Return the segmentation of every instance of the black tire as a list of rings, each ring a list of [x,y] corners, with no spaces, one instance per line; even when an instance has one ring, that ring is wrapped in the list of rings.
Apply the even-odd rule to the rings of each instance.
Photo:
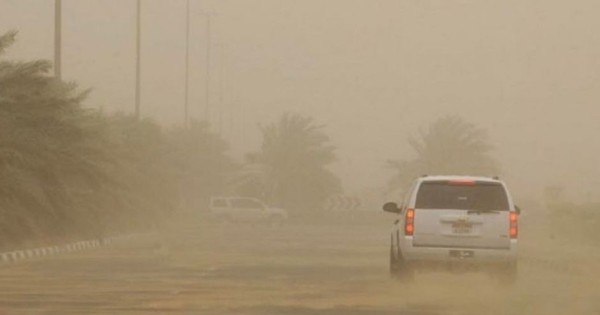
[[[390,274],[391,278],[405,282],[412,282],[414,279],[414,272],[407,263],[403,260],[401,253],[395,254],[393,243],[390,247]]]
[[[393,246],[392,244],[390,247],[389,267],[390,276],[393,278],[397,278],[399,273],[397,260],[395,257]]]

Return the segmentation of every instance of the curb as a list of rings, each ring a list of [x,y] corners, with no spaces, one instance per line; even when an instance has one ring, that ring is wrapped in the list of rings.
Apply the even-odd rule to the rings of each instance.
[[[0,264],[6,264],[15,263],[40,257],[64,254],[86,250],[107,246],[116,242],[117,241],[129,240],[137,236],[145,235],[147,234],[129,234],[131,235],[126,235],[107,238],[94,240],[84,240],[60,245],[36,248],[31,249],[15,250],[13,251],[0,253]]]

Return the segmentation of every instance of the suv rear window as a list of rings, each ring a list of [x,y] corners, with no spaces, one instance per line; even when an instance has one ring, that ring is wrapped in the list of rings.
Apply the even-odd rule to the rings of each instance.
[[[415,207],[419,209],[454,209],[477,210],[502,210],[509,211],[508,199],[504,188],[500,183],[486,182],[473,182],[472,184],[458,183],[459,184],[446,181],[431,181],[422,183],[419,188]]]
[[[212,204],[213,207],[220,207],[224,208],[227,207],[227,203],[225,199],[213,199]]]
[[[253,209],[260,209],[264,206],[258,202],[254,200],[250,199],[245,199],[241,198],[239,199],[232,199],[232,206],[236,208]]]

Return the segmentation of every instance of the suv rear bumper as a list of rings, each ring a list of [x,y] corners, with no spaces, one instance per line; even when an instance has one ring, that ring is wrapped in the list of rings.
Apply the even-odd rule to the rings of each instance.
[[[418,247],[412,246],[412,239],[407,238],[399,245],[404,259],[408,262],[430,262],[469,263],[482,263],[480,264],[491,263],[489,264],[515,262],[517,259],[517,240],[511,240],[510,247],[506,249],[463,248],[461,247]]]

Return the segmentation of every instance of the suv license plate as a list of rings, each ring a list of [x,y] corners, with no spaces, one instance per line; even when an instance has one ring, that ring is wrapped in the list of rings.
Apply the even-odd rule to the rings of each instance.
[[[472,232],[472,227],[470,226],[453,226],[452,229],[453,233],[456,234],[468,234]]]
[[[450,250],[449,253],[450,257],[461,258],[470,258],[474,257],[474,252],[469,250]]]

